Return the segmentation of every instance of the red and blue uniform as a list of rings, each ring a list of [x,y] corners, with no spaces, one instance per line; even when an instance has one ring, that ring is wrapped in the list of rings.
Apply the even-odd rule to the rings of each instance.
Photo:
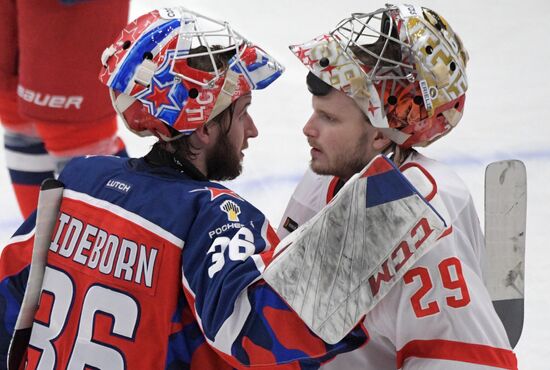
[[[60,210],[49,248],[39,307],[35,317],[27,353],[28,369],[82,367],[120,369],[224,369],[254,367],[264,368],[313,369],[336,354],[358,348],[367,338],[364,330],[359,326],[341,342],[334,345],[327,344],[314,335],[288,306],[260,277],[278,239],[264,215],[234,192],[216,183],[194,179],[173,168],[152,166],[144,159],[128,159],[98,156],[74,159],[66,166],[59,179],[65,184]],[[23,224],[3,250],[0,261],[0,369],[5,367],[5,357],[27,283],[34,236],[34,214]]]
[[[117,118],[111,104],[108,92],[97,79],[102,52],[127,22],[130,0],[92,0],[88,1],[32,0],[0,0],[0,124],[3,137],[6,165],[23,218],[28,217],[36,207],[41,182],[57,173],[70,158],[91,154],[126,156],[125,145],[117,134]]]

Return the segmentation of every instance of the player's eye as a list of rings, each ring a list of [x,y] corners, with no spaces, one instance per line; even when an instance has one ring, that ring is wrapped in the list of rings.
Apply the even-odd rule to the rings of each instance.
[[[320,118],[328,122],[333,122],[337,120],[333,117],[334,116],[328,114],[324,112],[320,112],[319,114]]]

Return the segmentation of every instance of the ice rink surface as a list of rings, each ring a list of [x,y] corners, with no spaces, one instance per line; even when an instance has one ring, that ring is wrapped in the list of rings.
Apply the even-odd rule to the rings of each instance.
[[[465,181],[472,193],[483,224],[483,179],[485,166],[492,161],[513,158],[524,161],[528,174],[528,202],[526,270],[526,302],[524,330],[516,350],[521,370],[547,370],[550,353],[550,279],[547,274],[550,269],[550,226],[550,189],[547,183],[550,179],[550,44],[548,40],[548,19],[550,15],[550,2],[541,0],[512,1],[508,0],[456,1],[431,0],[416,3],[436,10],[445,17],[462,39],[470,55],[468,69],[469,87],[464,117],[459,125],[452,133],[421,152],[449,164]],[[350,0],[331,1],[291,0],[262,1],[132,0],[131,19],[156,7],[182,5],[215,18],[229,20],[236,30],[268,51],[287,67],[287,72],[266,91],[255,92],[251,113],[261,134],[249,143],[250,147],[245,153],[244,172],[240,179],[227,184],[267,214],[276,227],[294,187],[308,164],[309,150],[301,130],[311,111],[310,96],[305,86],[306,70],[288,50],[288,44],[305,42],[330,29],[337,21],[353,12],[367,12],[383,6],[385,2]],[[4,244],[22,221],[10,185],[2,154],[0,156],[0,242]],[[121,126],[120,130],[132,156],[142,156],[153,141],[135,138]]]

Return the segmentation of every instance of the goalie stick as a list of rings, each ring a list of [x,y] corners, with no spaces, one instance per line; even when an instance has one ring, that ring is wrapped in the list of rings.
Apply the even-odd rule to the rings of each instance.
[[[22,367],[24,358],[31,335],[31,331],[35,314],[38,308],[39,301],[47,258],[47,254],[51,240],[51,236],[56,223],[61,201],[64,186],[62,182],[54,179],[47,179],[42,183],[38,202],[32,259],[28,281],[23,300],[8,353],[8,370],[17,370]]]
[[[485,228],[486,262],[484,269],[486,284],[493,302],[494,307],[506,330],[511,346],[515,347],[521,335],[524,315],[524,273],[526,214],[526,172],[524,164],[518,160],[505,160],[491,163],[487,166],[485,177]]]

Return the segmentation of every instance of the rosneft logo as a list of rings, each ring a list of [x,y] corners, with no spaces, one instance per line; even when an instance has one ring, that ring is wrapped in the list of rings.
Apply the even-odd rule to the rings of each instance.
[[[226,200],[220,205],[220,209],[226,213],[229,221],[234,222],[239,222],[239,220],[238,216],[241,212],[240,208],[236,203],[231,200]]]

